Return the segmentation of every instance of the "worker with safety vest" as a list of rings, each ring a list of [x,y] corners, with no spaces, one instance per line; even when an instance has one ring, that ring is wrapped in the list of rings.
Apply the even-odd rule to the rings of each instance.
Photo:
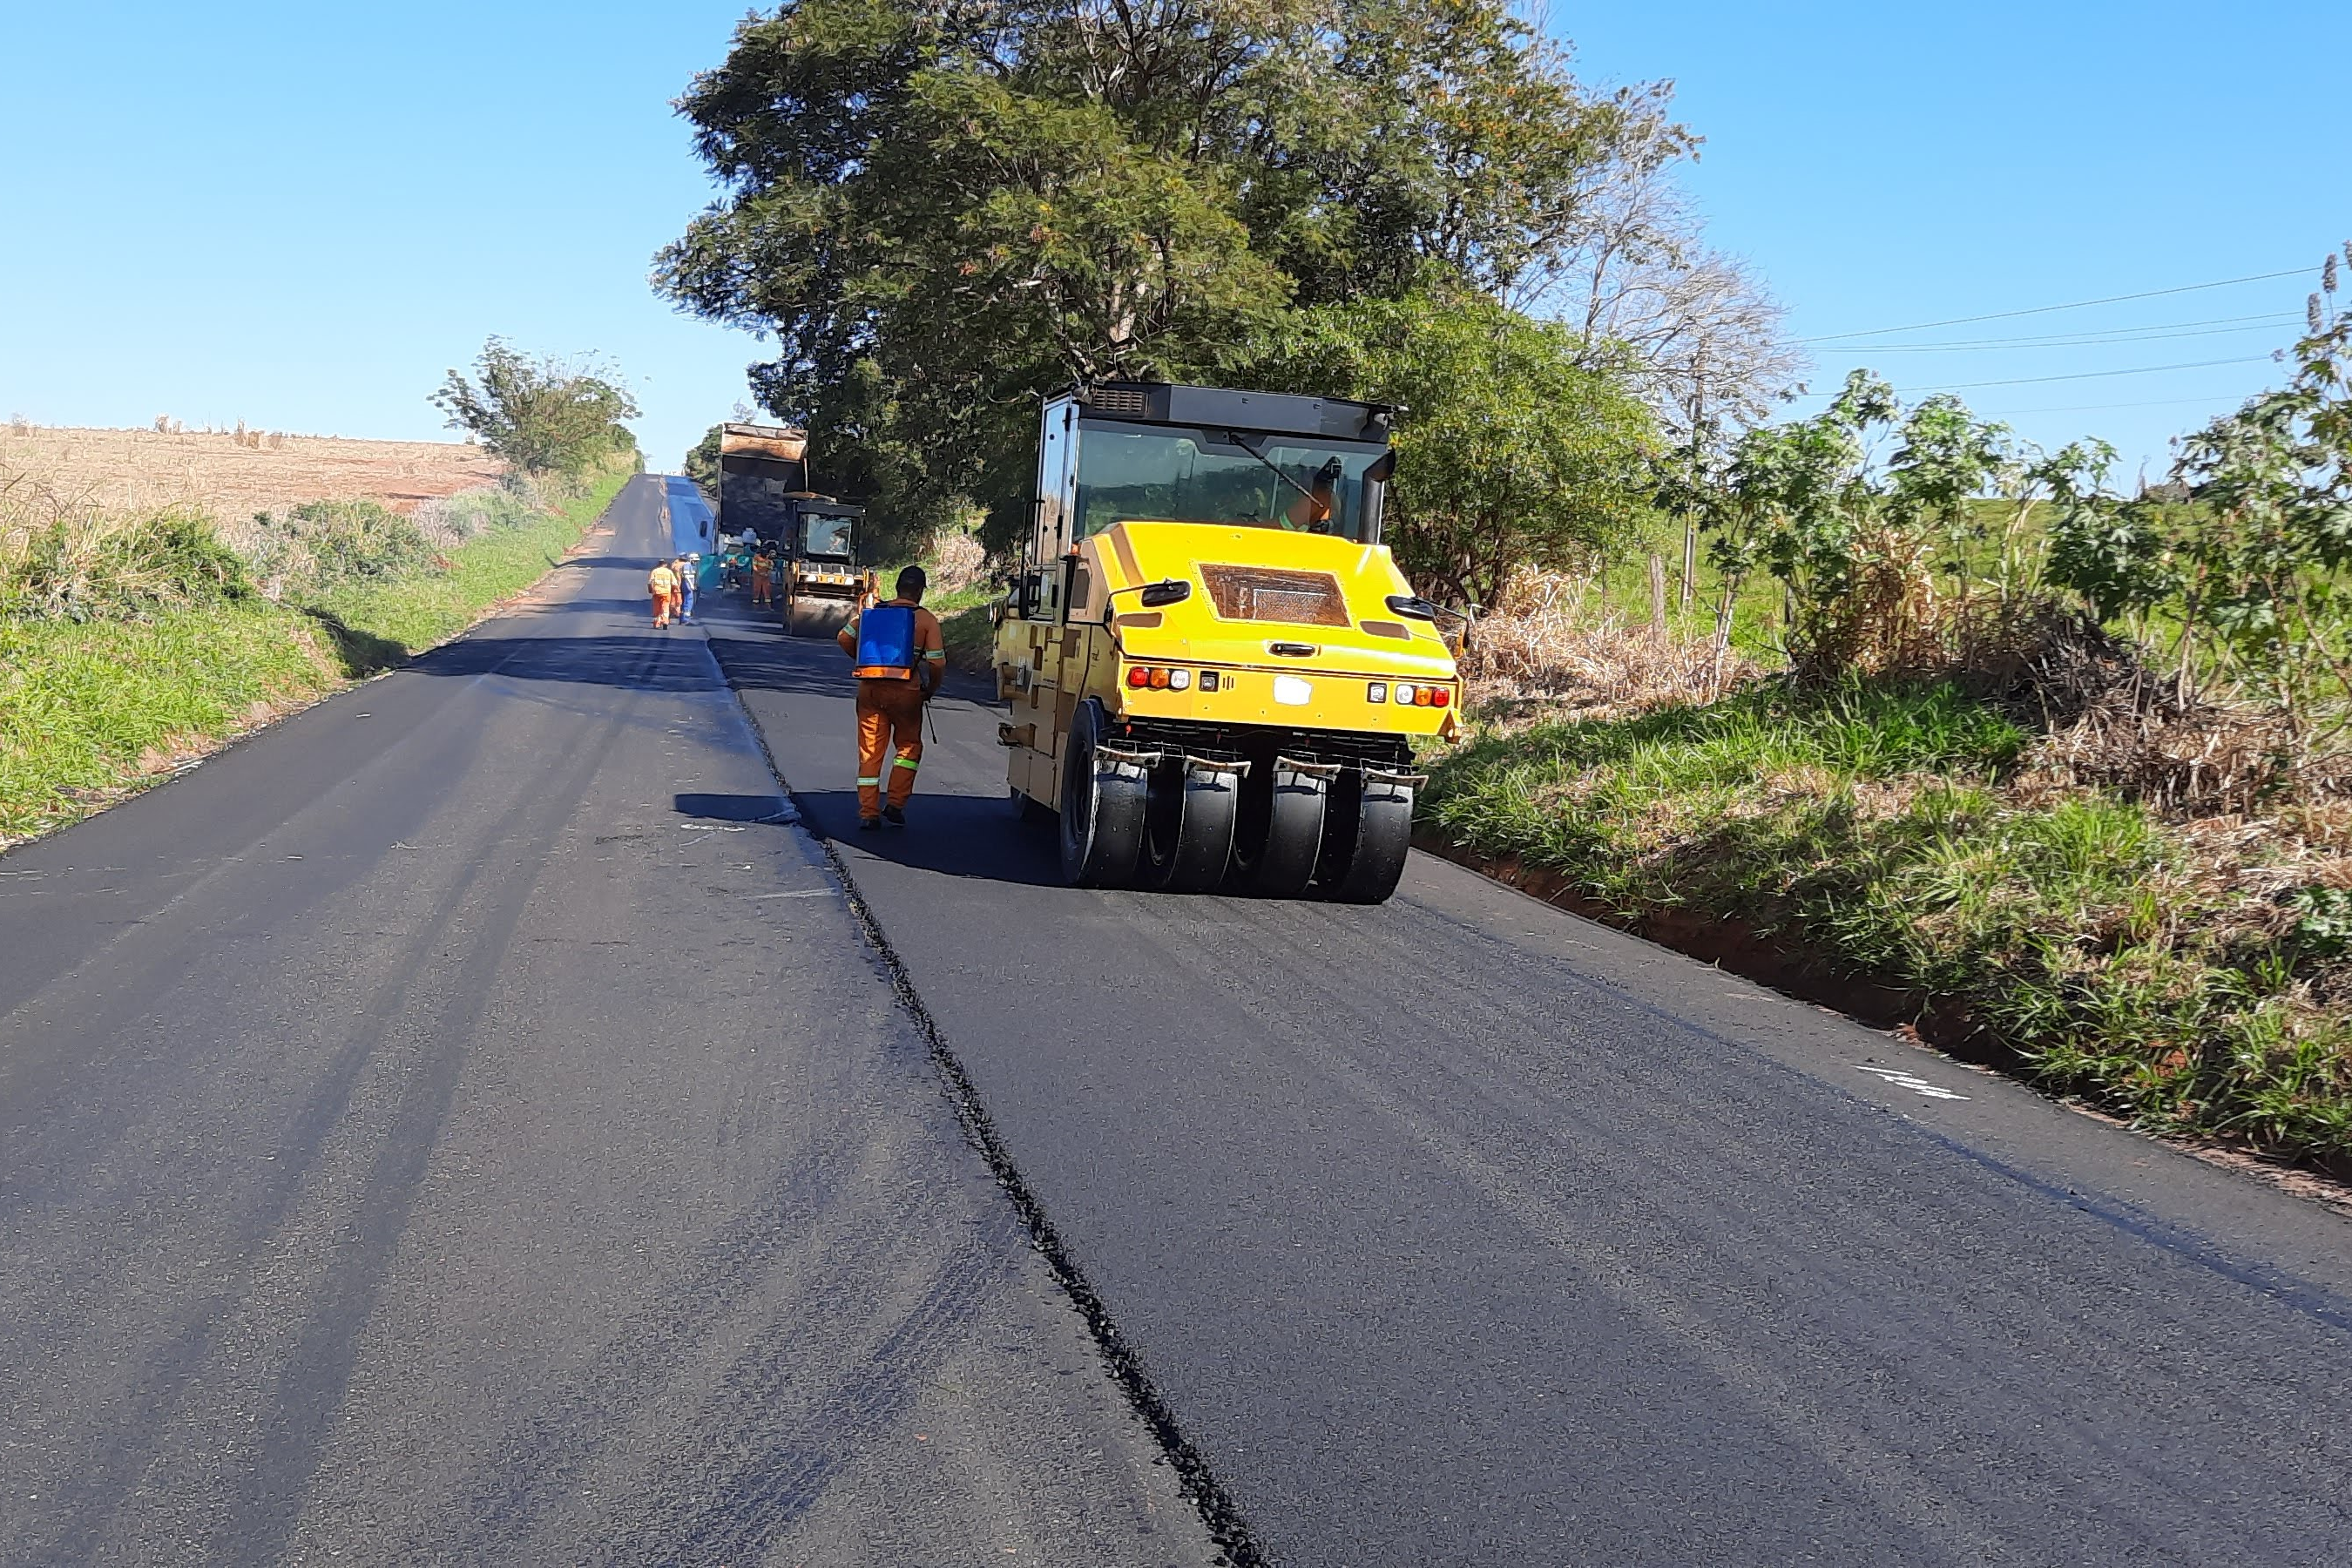
[[[838,645],[853,658],[857,688],[859,828],[871,831],[886,821],[901,827],[921,755],[923,709],[943,679],[945,654],[942,631],[936,617],[919,605],[927,587],[927,574],[911,565],[898,574],[895,599],[863,608],[837,635]],[[886,765],[888,775],[886,805],[884,783]]]
[[[677,570],[669,562],[664,561],[656,563],[648,574],[647,587],[651,595],[655,627],[667,629],[670,625],[679,589],[679,579]]]
[[[769,546],[763,542],[755,547],[751,562],[751,582],[754,605],[766,605],[771,604],[773,561]]]

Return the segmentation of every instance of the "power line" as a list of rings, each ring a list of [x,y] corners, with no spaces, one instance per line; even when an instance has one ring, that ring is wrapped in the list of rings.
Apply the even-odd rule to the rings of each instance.
[[[1947,340],[1919,347],[1952,347],[1987,345],[2026,345],[2077,337],[2153,332],[2225,326],[2242,323],[2263,323],[2301,320],[2301,311],[2266,311],[2235,316],[2167,322],[2146,323],[2137,327],[2101,329],[2064,329],[2055,332],[2029,334],[2011,337]]]
[[[2040,384],[2160,373],[2183,370],[2272,363],[2271,355],[2228,359],[2022,378],[2010,378],[1972,383],[1897,387],[1894,389],[1898,395],[1908,396],[1920,394],[1979,389],[1998,386]],[[1797,395],[1801,398],[1831,398],[1839,395],[1837,389],[1823,391],[1809,391]]]
[[[1886,328],[1829,334],[1796,340],[1800,343],[1825,342],[1861,337],[1869,337],[1989,321],[2009,319],[2171,295],[2309,274],[2310,268],[2299,267],[2269,273],[2068,303]]]
[[[2221,400],[2209,396],[2116,403],[2105,405],[2047,406],[2016,409],[1990,409],[1979,411],[1990,417],[2007,418],[2028,415],[2064,413],[2100,412],[2148,408],[2198,405],[2211,406]]]
[[[2016,378],[1906,389],[1910,392],[1937,392],[1967,390],[1995,386],[2070,381],[2210,367],[2270,363],[2271,355],[2170,364],[2023,378]]]
[[[2059,333],[2008,339],[1962,341],[1906,344],[1847,344],[1840,347],[1839,353],[1931,353],[2018,351],[2037,349],[2089,347],[2260,331],[2301,319],[2293,311],[2236,320],[2252,324],[2183,323],[2180,331],[2152,327],[2096,333]]]

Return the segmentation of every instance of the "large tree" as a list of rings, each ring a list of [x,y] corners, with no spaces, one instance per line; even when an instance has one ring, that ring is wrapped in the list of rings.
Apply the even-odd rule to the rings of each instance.
[[[1654,487],[1655,420],[1619,375],[1590,363],[1580,338],[1559,323],[1539,322],[1473,291],[1451,290],[1393,300],[1369,299],[1294,311],[1248,369],[1252,381],[1270,387],[1351,396],[1401,405],[1409,412],[1394,437],[1397,462],[1389,534],[1400,564],[1416,584],[1455,604],[1494,605],[1517,566],[1581,569],[1619,543],[1645,511]]]
[[[577,477],[614,458],[635,454],[635,438],[622,422],[639,416],[634,399],[614,373],[586,361],[528,355],[492,336],[475,363],[478,380],[453,369],[430,400],[447,416],[447,427],[466,431],[523,474]]]
[[[1446,287],[1499,296],[1543,271],[1575,233],[1580,205],[1640,122],[1664,122],[1656,94],[1588,95],[1559,56],[1494,0],[795,0],[741,26],[726,63],[699,78],[679,104],[726,195],[659,258],[658,284],[698,312],[774,333],[778,355],[751,373],[769,408],[815,431],[832,468],[903,509],[943,508],[953,494],[975,495],[1006,524],[1022,511],[1037,395],[1080,376],[1217,376],[1287,308]]]

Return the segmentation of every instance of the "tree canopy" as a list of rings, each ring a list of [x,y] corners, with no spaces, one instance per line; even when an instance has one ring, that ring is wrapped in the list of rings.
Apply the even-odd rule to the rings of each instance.
[[[1496,604],[1511,572],[1521,564],[1565,570],[1587,564],[1625,533],[1653,491],[1654,417],[1617,375],[1587,363],[1580,340],[1560,324],[1536,321],[1482,295],[1455,292],[1393,300],[1366,299],[1293,312],[1245,378],[1266,387],[1389,403],[1409,411],[1394,435],[1393,540],[1400,564],[1417,584],[1465,604]]]
[[[579,476],[618,455],[635,452],[635,437],[620,421],[637,416],[639,410],[626,389],[612,375],[572,360],[523,354],[494,336],[488,341],[475,365],[478,382],[454,369],[430,400],[448,416],[447,426],[470,433],[493,452],[526,474]]]
[[[1501,308],[1547,289],[1591,234],[1596,195],[1635,149],[1654,164],[1689,150],[1655,87],[1597,94],[1576,80],[1566,57],[1496,0],[790,0],[741,26],[725,63],[698,78],[678,106],[725,195],[657,258],[656,284],[698,313],[774,334],[776,355],[751,371],[755,394],[774,414],[816,432],[836,482],[898,512],[943,514],[959,496],[990,508],[1001,540],[1024,514],[1038,395],[1082,377],[1244,378],[1287,316],[1373,300],[1486,300]],[[1586,344],[1587,380],[1615,372]],[[1514,328],[1496,353],[1538,341]],[[1303,330],[1340,331],[1336,316]]]

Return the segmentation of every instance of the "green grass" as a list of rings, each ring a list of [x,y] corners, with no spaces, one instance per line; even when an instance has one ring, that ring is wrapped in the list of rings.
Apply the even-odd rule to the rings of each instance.
[[[255,600],[184,610],[144,621],[0,621],[0,842],[24,837],[85,815],[122,789],[160,775],[164,755],[232,731],[254,717],[257,703],[272,709],[307,700],[336,685],[345,673],[304,617]]]
[[[1423,824],[1474,853],[1560,877],[1589,901],[1636,926],[1662,916],[1741,926],[1781,954],[1909,996],[1918,1016],[1942,1018],[1978,1052],[2157,1130],[2231,1140],[2284,1156],[2352,1164],[2352,1033],[2340,999],[2352,992],[2352,967],[2327,917],[2294,918],[2276,889],[2295,869],[2242,878],[2207,845],[2129,803],[2091,793],[2027,792],[2011,778],[2032,737],[1947,685],[1860,687],[1810,697],[1765,684],[1706,706],[1479,734],[1435,764]]]
[[[126,794],[168,777],[172,762],[449,637],[548,570],[598,516],[628,476],[615,475],[522,527],[492,531],[458,547],[446,572],[346,586],[298,607],[253,597],[162,611],[141,619],[63,620],[0,616],[0,845],[81,818]]]
[[[940,618],[950,665],[966,672],[987,672],[992,666],[993,630],[986,608],[998,591],[983,581],[961,589],[927,594],[922,604]],[[908,563],[901,562],[881,569],[877,577],[886,596],[889,593],[899,568]]]
[[[987,609],[995,591],[982,584],[926,600],[940,620],[950,665],[968,672],[985,672],[992,667],[994,630]]]
[[[357,583],[322,593],[308,603],[358,637],[377,639],[402,657],[433,647],[461,632],[491,605],[526,587],[552,567],[609,504],[629,475],[608,475],[582,494],[518,527],[496,529],[457,548],[447,571],[378,583]]]

